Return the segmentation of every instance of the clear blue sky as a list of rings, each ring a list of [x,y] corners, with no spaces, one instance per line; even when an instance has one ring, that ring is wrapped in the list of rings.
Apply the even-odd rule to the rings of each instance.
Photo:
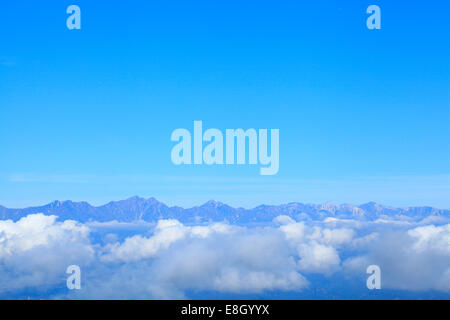
[[[262,203],[301,202],[348,202],[356,204],[372,200],[393,205],[429,205],[450,208],[450,80],[449,1],[441,1],[173,1],[46,1],[2,0],[0,9],[0,204],[11,207],[42,204],[55,199],[85,200],[97,204],[134,195],[154,196],[168,203],[189,206],[213,199],[247,207]],[[261,177],[258,166],[178,167],[172,164],[170,133],[178,127],[192,129],[194,120],[202,120],[205,128],[280,128],[280,170],[277,176]],[[66,7],[71,4],[80,5],[82,14],[82,29],[70,31],[66,28]],[[366,29],[366,9],[371,3],[381,6],[382,30]]]

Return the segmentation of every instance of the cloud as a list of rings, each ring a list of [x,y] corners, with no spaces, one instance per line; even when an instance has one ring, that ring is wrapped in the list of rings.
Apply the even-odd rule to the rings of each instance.
[[[384,234],[379,234],[366,244],[366,254],[348,259],[344,262],[344,268],[352,272],[362,272],[368,265],[375,264],[380,266],[382,274],[382,288],[416,291],[436,290],[446,292],[450,292],[450,224],[440,226],[431,225],[413,228],[405,231],[401,230],[391,231]]]
[[[450,224],[444,225],[409,226],[393,223],[354,224],[334,222],[296,221],[290,217],[280,216],[263,227],[238,226],[222,223],[213,223],[201,225],[185,225],[174,219],[159,220],[156,225],[123,224],[118,222],[111,224],[90,223],[82,224],[72,221],[57,222],[56,217],[34,214],[17,221],[0,221],[0,297],[19,296],[32,289],[48,298],[123,299],[174,299],[189,298],[191,292],[216,292],[228,294],[263,294],[271,291],[303,292],[318,285],[317,275],[326,279],[364,278],[360,283],[365,287],[366,267],[374,263],[382,267],[382,289],[450,291]],[[69,291],[65,288],[66,268],[72,264],[78,264],[82,270],[82,291]]]
[[[110,262],[115,261],[129,262],[154,257],[160,250],[167,249],[173,243],[187,237],[193,237],[206,238],[213,233],[226,233],[230,231],[230,227],[220,223],[213,224],[210,226],[203,226],[187,227],[176,220],[159,220],[155,230],[153,236],[149,237],[144,237],[140,235],[133,236],[125,239],[124,243],[115,243],[107,248],[108,253],[102,256],[101,260]]]
[[[338,268],[340,263],[340,259],[338,254],[335,248],[317,243],[315,240],[307,244],[301,244],[298,249],[300,259],[298,263],[300,270],[307,271],[315,273],[330,273],[334,269]]]
[[[68,266],[72,264],[85,265],[94,259],[94,250],[89,241],[89,229],[74,221],[56,222],[56,216],[46,216],[42,214],[35,214],[23,218],[16,222],[10,221],[0,221],[0,279],[0,293],[33,287],[37,290],[44,289],[59,284]]]
[[[101,259],[109,263],[126,262],[133,262],[134,270],[146,269],[151,278],[152,285],[148,286],[144,296],[153,298],[184,297],[184,292],[190,290],[209,290],[232,293],[258,293],[267,290],[299,291],[308,285],[308,281],[298,272],[296,262],[282,233],[275,229],[250,229],[218,223],[205,226],[186,226],[175,220],[160,220],[152,235],[148,237],[138,235],[125,239],[123,243],[115,243]],[[134,284],[128,283],[130,291],[134,289]],[[122,288],[119,294],[124,293],[123,284]],[[146,276],[138,281],[145,281]],[[108,286],[114,286],[110,281]]]
[[[271,229],[259,229],[255,230],[241,229],[233,233],[221,234],[212,234],[209,238],[193,239],[179,243],[170,250],[164,253],[156,262],[155,266],[159,273],[159,279],[164,283],[183,289],[210,290],[233,293],[258,293],[268,290],[299,291],[307,286],[308,282],[297,270],[295,259],[292,255],[289,247],[280,233]]]
[[[296,247],[299,257],[298,266],[300,270],[312,273],[319,273],[330,274],[339,269],[341,262],[337,248],[343,245],[351,242],[354,236],[354,230],[347,228],[340,228],[332,229],[315,226],[309,226],[303,222],[295,222],[288,217],[280,216],[275,219],[276,222],[281,223],[280,229],[285,235],[290,244]]]
[[[323,242],[334,246],[338,246],[349,243],[351,242],[355,234],[354,230],[347,228],[330,229],[326,228],[327,229],[322,230],[322,240]]]
[[[445,255],[450,255],[450,224],[442,226],[436,226],[432,225],[423,227],[419,227],[408,231],[408,235],[414,239],[412,247],[416,252],[421,253],[433,251],[434,252],[439,252]]]

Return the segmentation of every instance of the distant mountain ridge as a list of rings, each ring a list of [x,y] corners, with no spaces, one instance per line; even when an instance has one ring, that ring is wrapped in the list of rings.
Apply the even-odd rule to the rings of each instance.
[[[9,219],[15,221],[30,214],[40,213],[58,216],[58,220],[75,220],[81,222],[95,221],[102,222],[114,221],[125,222],[144,221],[151,222],[161,219],[177,219],[185,223],[216,221],[227,221],[231,223],[253,223],[270,221],[280,215],[286,215],[295,218],[322,220],[327,218],[350,219],[365,221],[398,217],[409,220],[422,220],[428,218],[450,218],[450,210],[440,209],[426,206],[420,207],[397,208],[386,206],[373,202],[368,203],[357,206],[349,204],[336,205],[331,203],[317,204],[290,203],[279,205],[261,205],[251,209],[235,208],[216,201],[209,201],[202,205],[186,209],[176,206],[170,207],[154,198],[147,199],[136,196],[125,200],[113,201],[101,206],[93,206],[86,202],[60,201],[55,201],[42,206],[19,209],[9,209],[0,205],[0,221]]]

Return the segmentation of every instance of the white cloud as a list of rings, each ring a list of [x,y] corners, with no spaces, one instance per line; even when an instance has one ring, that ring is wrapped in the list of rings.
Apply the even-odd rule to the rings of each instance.
[[[235,226],[222,223],[188,226],[176,220],[160,220],[156,225],[136,226],[136,232],[124,236],[116,230],[133,230],[133,225],[120,223],[108,224],[82,224],[72,221],[58,222],[54,216],[34,214],[17,221],[0,221],[0,293],[4,296],[9,293],[31,288],[45,292],[50,288],[64,288],[51,297],[68,298],[156,298],[160,299],[187,298],[186,292],[199,291],[211,291],[225,293],[262,293],[266,291],[301,291],[315,286],[307,279],[314,274],[343,277],[342,270],[352,277],[365,277],[367,265],[378,264],[382,271],[382,288],[389,289],[450,291],[450,224],[440,226],[432,225],[408,227],[404,225],[378,223],[359,225],[350,223],[302,221],[298,222],[287,216],[280,216],[265,227],[253,227]],[[70,292],[64,290],[67,266],[72,264],[81,265],[83,274],[82,291]]]
[[[382,286],[386,289],[397,289],[417,291],[432,290],[436,290],[450,292],[449,272],[450,260],[450,224],[442,226],[429,226],[413,228],[405,231],[401,230],[386,232],[377,236],[367,243],[366,253],[360,256],[347,259],[344,263],[344,267],[351,272],[362,272],[368,265],[375,264],[380,266],[382,274]]]
[[[330,229],[327,228],[322,231],[322,236],[323,242],[333,246],[338,246],[349,243],[351,242],[355,234],[354,230],[348,228]]]
[[[301,271],[306,271],[314,273],[330,273],[334,271],[339,267],[340,263],[340,259],[338,254],[335,248],[317,243],[316,241],[312,241],[307,244],[301,244],[298,249],[299,254],[300,258],[298,265]]]
[[[287,291],[297,291],[308,285],[307,280],[297,272],[291,271],[285,274],[279,275],[270,272],[260,271],[243,273],[236,269],[229,269],[223,271],[220,276],[214,279],[214,287],[216,290],[236,293],[260,292],[264,290],[273,290],[275,289]]]
[[[193,237],[206,238],[213,233],[226,233],[231,232],[231,227],[221,223],[216,223],[209,226],[201,226],[187,227],[176,220],[159,220],[153,235],[149,237],[145,237],[138,235],[132,237],[126,238],[123,243],[114,243],[107,248],[107,253],[100,259],[111,262],[115,261],[130,262],[153,257],[161,250],[169,248],[171,244],[187,237]]]
[[[22,218],[17,222],[9,221],[0,221],[0,279],[0,293],[28,288],[43,289],[59,283],[64,275],[66,269],[70,264],[84,265],[94,259],[94,250],[88,241],[89,229],[74,221],[56,222],[56,216],[46,216],[42,214],[35,214]]]
[[[432,225],[421,227],[416,228],[408,231],[408,235],[410,235],[415,241],[412,248],[420,253],[434,251],[438,252],[442,252],[443,254],[450,255],[450,224],[442,226],[436,226]]]

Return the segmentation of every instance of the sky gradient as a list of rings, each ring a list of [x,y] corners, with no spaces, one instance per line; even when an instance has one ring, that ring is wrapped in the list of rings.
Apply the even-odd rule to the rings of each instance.
[[[153,196],[169,204],[189,206],[213,199],[248,208],[262,203],[315,202],[359,203],[374,201],[396,206],[430,205],[450,209],[450,50],[448,16],[450,4],[444,1],[427,2],[355,1],[276,2],[272,1],[170,1],[44,1],[34,2],[5,0],[0,6],[0,204],[9,207],[37,205],[57,199],[85,200],[97,204],[136,195],[147,197]],[[193,120],[202,120],[204,128],[280,129],[280,170],[276,176],[260,177],[259,166],[176,166],[172,164],[170,134],[179,127],[193,131]],[[81,6],[82,30],[67,30],[65,9],[72,4]],[[379,4],[382,14],[382,30],[368,30],[366,8],[371,4]]]

